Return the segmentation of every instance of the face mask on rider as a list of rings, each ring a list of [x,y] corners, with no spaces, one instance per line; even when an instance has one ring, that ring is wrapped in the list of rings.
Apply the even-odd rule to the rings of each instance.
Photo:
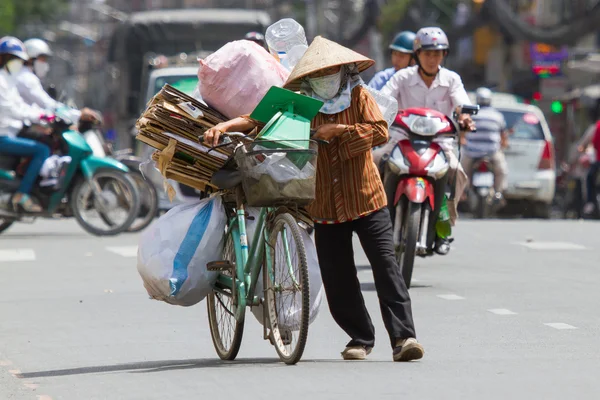
[[[36,75],[37,76],[41,79],[42,79],[46,76],[50,69],[49,64],[45,61],[39,60],[35,60],[33,66],[33,70]]]
[[[20,59],[12,59],[6,63],[6,68],[11,75],[16,75],[22,68],[24,64],[24,61]]]
[[[320,97],[327,100],[331,99],[336,96],[340,89],[342,76],[342,72],[341,70],[337,73],[317,78],[309,78],[308,80],[311,87],[315,93]]]

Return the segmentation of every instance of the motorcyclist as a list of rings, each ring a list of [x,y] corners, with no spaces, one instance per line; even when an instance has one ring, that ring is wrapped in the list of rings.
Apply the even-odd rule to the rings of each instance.
[[[485,87],[477,88],[476,95],[477,104],[481,107],[477,115],[472,117],[477,127],[477,132],[468,132],[460,143],[464,145],[462,149],[461,163],[468,177],[472,176],[473,163],[475,159],[489,157],[493,169],[494,177],[494,182],[495,200],[500,205],[503,201],[502,191],[506,190],[506,181],[508,169],[505,157],[502,149],[506,147],[508,138],[508,132],[506,128],[506,123],[504,115],[491,106],[492,96],[491,90]]]
[[[44,89],[41,81],[47,74],[50,68],[48,61],[53,54],[48,44],[43,40],[34,38],[26,41],[24,43],[29,58],[20,72],[16,75],[17,87],[21,96],[26,103],[31,105],[34,104],[46,110],[55,110],[63,107],[63,112],[76,125],[80,119],[87,120],[94,120],[98,119],[98,115],[93,110],[86,108],[79,110],[69,108],[52,98]]]
[[[244,38],[245,40],[249,40],[254,42],[265,48],[266,44],[265,38],[263,34],[258,32],[253,31],[247,33]]]
[[[368,86],[377,90],[381,90],[392,76],[398,71],[409,66],[414,65],[415,62],[413,58],[413,43],[416,36],[414,32],[408,31],[402,31],[396,35],[389,47],[392,67],[388,68],[377,73],[369,82]]]
[[[463,129],[474,130],[474,124],[469,115],[460,113],[460,106],[472,104],[458,74],[440,66],[450,49],[447,35],[438,27],[426,27],[417,31],[413,46],[414,56],[417,65],[405,68],[395,73],[381,92],[397,99],[399,110],[414,107],[424,107],[434,109],[448,116],[452,115],[455,110],[459,113],[458,122]],[[434,140],[444,149],[449,161],[450,167],[448,178],[455,183],[453,199],[448,200],[448,206],[451,224],[454,225],[458,216],[457,209],[457,203],[468,184],[468,178],[460,164],[458,158],[454,153],[453,138],[439,138]],[[437,237],[435,251],[440,254],[447,254],[450,249],[450,239]],[[386,177],[387,184],[386,189],[388,196],[393,196],[392,192],[395,188],[390,188],[391,181]],[[443,193],[443,188],[438,187],[435,193]],[[441,180],[438,185],[446,184]]]
[[[593,118],[597,122],[592,123],[585,132],[583,136],[580,140],[577,147],[578,152],[583,153],[590,144],[594,147],[595,153],[595,160],[591,165],[586,178],[586,195],[587,199],[583,209],[584,214],[589,215],[593,213],[596,208],[597,199],[596,198],[597,194],[596,185],[597,175],[600,170],[600,119],[598,119],[598,110],[600,110],[600,100],[596,103],[596,107],[593,111]]]
[[[24,45],[18,38],[8,36],[0,39],[0,151],[5,154],[32,157],[18,189],[11,201],[14,209],[33,213],[42,211],[41,207],[33,202],[29,195],[38,176],[43,163],[50,155],[50,149],[43,144],[33,140],[16,137],[23,128],[25,122],[37,123],[50,119],[50,115],[37,106],[27,104],[18,93],[15,77],[23,67],[24,62],[29,59]],[[45,128],[42,133],[49,134],[51,129]]]

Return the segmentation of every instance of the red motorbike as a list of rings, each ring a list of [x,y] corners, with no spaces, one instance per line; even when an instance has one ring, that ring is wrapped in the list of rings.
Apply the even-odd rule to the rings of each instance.
[[[384,179],[394,227],[393,239],[396,250],[396,255],[406,286],[410,287],[415,259],[417,255],[422,257],[432,255],[438,232],[445,237],[450,236],[450,226],[447,214],[438,225],[438,214],[445,202],[444,196],[451,197],[453,185],[447,185],[449,166],[449,162],[444,150],[433,140],[444,136],[455,138],[461,130],[455,121],[457,114],[451,118],[437,111],[424,108],[409,108],[399,112],[390,130],[399,130],[403,139],[399,140],[386,161]],[[479,106],[462,106],[462,112],[473,115],[479,111]]]

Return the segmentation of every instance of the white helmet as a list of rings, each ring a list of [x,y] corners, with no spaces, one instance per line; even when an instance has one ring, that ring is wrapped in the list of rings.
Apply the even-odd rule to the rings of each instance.
[[[489,88],[481,87],[476,90],[476,101],[478,105],[483,106],[489,106],[491,105],[492,97],[492,92]]]
[[[30,58],[34,59],[38,57],[43,55],[48,56],[52,56],[53,54],[48,44],[44,40],[33,38],[35,39],[30,39],[24,42],[25,47],[28,54]]]
[[[448,38],[442,29],[438,27],[426,27],[421,29],[416,33],[416,37],[413,44],[413,51],[416,52],[421,49],[426,50],[444,50],[448,51],[450,47]]]

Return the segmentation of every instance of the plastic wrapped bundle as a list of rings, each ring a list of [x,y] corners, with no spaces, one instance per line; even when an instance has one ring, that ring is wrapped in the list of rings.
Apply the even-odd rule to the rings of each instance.
[[[251,113],[272,86],[281,87],[288,77],[289,73],[279,62],[262,47],[253,42],[244,40],[230,42],[200,62],[200,67],[198,75],[200,82],[200,95],[205,102],[229,118]]]

